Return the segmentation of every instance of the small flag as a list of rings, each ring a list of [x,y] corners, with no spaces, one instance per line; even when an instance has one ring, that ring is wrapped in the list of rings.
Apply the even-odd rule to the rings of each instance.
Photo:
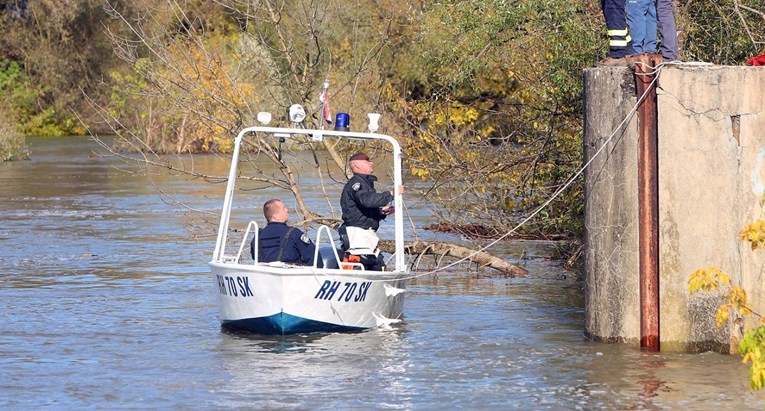
[[[322,119],[328,124],[332,124],[332,118],[330,109],[329,98],[329,94],[325,89],[320,96],[320,100],[322,103]]]

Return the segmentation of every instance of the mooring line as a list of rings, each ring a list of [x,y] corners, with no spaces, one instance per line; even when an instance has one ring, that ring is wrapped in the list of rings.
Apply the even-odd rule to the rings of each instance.
[[[643,94],[621,122],[590,159],[576,172],[557,190],[553,193],[551,197],[538,207],[528,216],[509,231],[478,250],[467,256],[457,260],[443,267],[440,267],[430,271],[416,274],[412,276],[401,278],[407,280],[437,273],[451,267],[470,259],[479,253],[488,249],[508,236],[514,233],[543,210],[556,198],[568,188],[601,153],[608,144],[633,116],[642,102],[644,101],[649,91],[654,87],[660,75],[661,70],[664,65],[675,63],[669,63],[661,63],[655,67],[651,67],[656,75]],[[646,64],[639,62],[635,64]]]

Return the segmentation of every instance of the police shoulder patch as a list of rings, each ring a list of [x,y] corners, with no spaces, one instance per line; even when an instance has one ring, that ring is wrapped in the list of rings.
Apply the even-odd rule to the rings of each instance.
[[[358,182],[357,182],[353,184],[351,188],[354,190],[352,191],[357,191],[361,188],[361,184]]]
[[[312,242],[306,234],[302,234],[300,238],[301,241],[307,244],[309,244]]]

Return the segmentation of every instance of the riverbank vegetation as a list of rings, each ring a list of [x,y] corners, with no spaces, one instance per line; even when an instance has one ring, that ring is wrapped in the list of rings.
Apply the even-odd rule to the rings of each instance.
[[[164,153],[226,153],[238,128],[255,123],[256,112],[284,113],[289,104],[301,103],[309,114],[308,127],[320,122],[318,97],[324,81],[329,79],[332,110],[350,112],[353,128],[362,128],[366,112],[383,112],[383,132],[401,137],[410,173],[428,186],[421,194],[431,201],[436,215],[453,229],[481,227],[484,232],[506,233],[549,198],[582,165],[582,71],[604,56],[608,45],[598,1],[567,2],[560,0],[462,0],[431,2],[416,0],[360,0],[351,6],[341,1],[150,0],[124,1],[67,0],[5,1],[0,26],[4,34],[0,42],[0,99],[17,135],[117,134],[122,142],[118,149],[139,152],[160,162]],[[763,23],[762,0],[726,0],[718,2],[679,2],[677,18],[683,45],[682,59],[739,65],[763,48],[763,34],[751,29]],[[577,239],[582,235],[582,184],[574,184],[521,229],[526,234]],[[301,206],[300,193],[290,182],[291,169],[279,157],[275,142],[261,140],[251,150],[271,157]],[[340,171],[349,147],[305,141],[305,146],[327,151]],[[302,215],[309,217],[312,211],[300,206]]]
[[[9,122],[7,117],[0,110],[0,162],[27,159],[29,156],[29,152],[25,141],[25,137],[16,130],[12,122]]]
[[[697,293],[710,293],[718,297],[719,304],[715,316],[715,321],[718,327],[728,326],[731,337],[732,346],[743,358],[743,363],[750,363],[750,389],[754,391],[763,389],[765,385],[765,317],[760,313],[753,311],[745,289],[740,285],[732,284],[730,276],[724,273],[716,266],[696,270],[688,279],[688,289],[691,296]],[[739,235],[741,240],[749,242],[753,251],[765,249],[765,220],[759,219],[746,225]]]

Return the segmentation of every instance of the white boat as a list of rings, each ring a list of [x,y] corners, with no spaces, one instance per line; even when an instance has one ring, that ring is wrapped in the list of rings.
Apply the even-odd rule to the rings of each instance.
[[[402,212],[394,213],[395,248],[393,269],[388,271],[368,271],[358,262],[343,270],[331,228],[321,226],[316,233],[316,262],[320,249],[326,268],[292,265],[279,262],[257,264],[257,255],[253,262],[249,254],[250,232],[257,237],[258,227],[256,221],[250,221],[241,239],[229,238],[231,234],[241,235],[241,227],[229,227],[238,171],[239,158],[243,140],[254,133],[267,133],[279,139],[297,135],[309,135],[316,141],[328,136],[347,139],[384,140],[392,146],[394,183],[396,187],[402,185],[401,148],[394,138],[383,134],[342,131],[257,126],[242,129],[236,138],[214,254],[210,262],[213,284],[219,307],[221,324],[224,329],[275,335],[316,332],[357,331],[385,325],[399,321],[403,313],[405,284],[408,273],[405,263]],[[401,194],[395,193],[394,208],[403,211]],[[227,243],[239,244],[238,249],[227,250]],[[252,198],[248,196],[248,203],[252,205]]]

